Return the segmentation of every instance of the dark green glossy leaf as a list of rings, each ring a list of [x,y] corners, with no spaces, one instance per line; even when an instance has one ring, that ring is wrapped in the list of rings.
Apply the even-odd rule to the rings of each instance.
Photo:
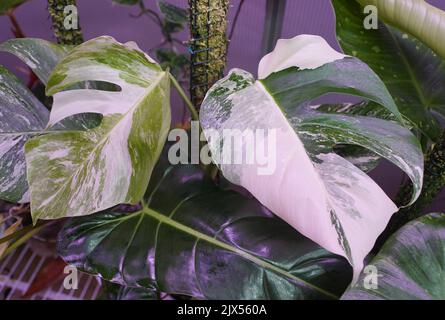
[[[211,181],[205,179],[201,170],[194,166],[175,166],[163,171],[160,164],[152,177],[146,199],[146,204],[141,211],[130,214],[104,212],[85,217],[72,219],[59,234],[58,250],[65,261],[89,273],[97,274],[107,280],[133,287],[155,288],[160,291],[210,299],[298,299],[333,298],[340,293],[350,281],[351,269],[343,258],[329,253],[298,233],[282,221],[271,214],[254,199],[248,199],[232,191],[224,191],[216,188]]]
[[[437,53],[445,60],[445,42],[441,40],[445,37],[445,12],[437,7],[429,4],[430,0],[356,0],[364,6],[369,5],[375,6],[378,10],[379,17],[385,22],[416,37]]]
[[[401,113],[413,123],[423,133],[431,139],[437,140],[441,132],[441,128],[431,110],[435,111],[443,116],[445,111],[445,63],[432,50],[408,34],[404,34],[393,28],[380,23],[378,29],[366,30],[363,26],[363,20],[365,16],[361,7],[357,2],[348,0],[332,0],[337,19],[337,38],[345,53],[358,57],[369,65],[379,76],[385,84],[393,97]]]
[[[135,288],[131,287],[123,286],[109,282],[104,282],[104,288],[107,294],[107,299],[112,300],[157,300],[159,299],[158,295],[156,291],[144,288]]]
[[[372,283],[372,269],[366,273],[362,273],[357,283],[343,295],[342,299],[363,299],[367,300],[382,299],[401,300],[410,299],[436,299],[441,300],[445,299],[445,283],[444,279],[445,261],[445,214],[434,213],[422,217],[405,225],[388,240],[378,254],[370,263],[378,274],[377,282]],[[375,289],[369,287],[374,283]],[[364,288],[366,282],[368,289]]]

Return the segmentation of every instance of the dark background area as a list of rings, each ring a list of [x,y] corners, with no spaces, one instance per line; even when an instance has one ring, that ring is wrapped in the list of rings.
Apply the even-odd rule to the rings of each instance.
[[[125,6],[113,4],[111,0],[77,0],[81,27],[86,40],[103,35],[111,35],[121,42],[134,41],[145,51],[157,46],[162,40],[162,36],[158,26],[146,17],[135,18],[130,16],[139,13],[138,7]],[[266,0],[245,0],[229,49],[228,60],[228,69],[235,67],[247,70],[256,75],[258,63],[263,55],[262,44],[266,11]],[[330,0],[287,0],[282,21],[283,25],[280,38],[290,38],[302,33],[322,35],[334,48],[339,49],[335,36],[335,18],[331,7]],[[27,37],[34,37],[54,41],[47,9],[47,0],[31,0],[15,10],[15,15]],[[404,176],[399,169],[384,161],[371,175],[385,190],[393,198]],[[21,77],[25,79],[24,65],[16,58],[9,54],[0,53],[0,63]],[[13,37],[10,21],[7,17],[0,17],[0,43]],[[433,211],[445,211],[445,192],[435,202],[428,210]],[[229,14],[229,32],[240,0],[231,0],[231,6]],[[445,0],[428,0],[429,3],[445,10]],[[173,4],[187,8],[188,0],[168,0]],[[173,106],[174,110],[183,110],[179,98],[173,97]],[[156,0],[146,0],[145,4],[149,8],[157,10]],[[178,38],[185,41],[188,39],[188,32],[182,32]],[[181,118],[176,115],[174,122]]]

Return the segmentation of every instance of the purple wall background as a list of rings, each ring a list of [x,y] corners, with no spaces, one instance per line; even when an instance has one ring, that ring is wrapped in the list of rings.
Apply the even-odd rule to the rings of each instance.
[[[161,42],[162,36],[157,26],[146,17],[136,19],[129,16],[138,12],[138,8],[112,4],[111,0],[77,0],[81,26],[86,40],[102,35],[111,35],[121,42],[136,41],[142,49],[148,50]],[[237,27],[229,49],[228,62],[228,69],[235,67],[241,68],[256,74],[258,62],[261,58],[261,46],[263,27],[265,15],[266,0],[247,0],[240,15]],[[339,48],[335,38],[334,15],[329,0],[287,0],[281,38],[289,38],[302,33],[322,35],[334,48]],[[47,11],[47,0],[31,0],[16,10],[15,14],[26,36],[46,39],[54,42]],[[399,169],[389,163],[385,162],[372,172],[371,176],[381,185],[390,196],[394,196],[403,178]],[[25,66],[14,57],[8,54],[0,53],[0,63],[18,75],[23,76],[20,69]],[[14,36],[10,31],[11,26],[8,17],[0,17],[0,43]],[[445,191],[428,210],[445,210]],[[239,4],[239,0],[231,0],[232,6],[229,15],[229,31],[236,9]],[[429,3],[445,10],[445,0],[428,0]],[[183,7],[187,6],[188,0],[170,0],[170,2]],[[147,7],[157,10],[155,2],[145,0]],[[183,40],[187,40],[187,32],[183,32],[179,37]],[[181,102],[174,96],[173,105]]]

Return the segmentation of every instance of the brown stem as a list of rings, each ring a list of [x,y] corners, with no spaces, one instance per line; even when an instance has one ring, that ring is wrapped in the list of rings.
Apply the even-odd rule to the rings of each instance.
[[[25,37],[24,33],[15,16],[13,12],[11,11],[12,12],[8,12],[7,15],[8,16],[10,20],[12,25],[12,29],[11,30],[15,37],[18,38],[25,38]]]

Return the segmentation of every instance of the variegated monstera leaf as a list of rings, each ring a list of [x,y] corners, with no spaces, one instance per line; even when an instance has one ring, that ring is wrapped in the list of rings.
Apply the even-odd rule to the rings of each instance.
[[[79,113],[97,113],[103,116],[101,123],[96,127],[83,131],[58,131],[39,136],[27,142],[25,148],[28,179],[30,187],[31,207],[33,219],[51,219],[69,216],[87,215],[110,207],[120,203],[136,203],[141,199],[147,186],[150,175],[165,142],[171,120],[169,99],[170,91],[169,74],[144,53],[133,43],[122,44],[109,37],[100,37],[84,43],[71,51],[56,67],[49,79],[46,94],[55,96],[48,126],[52,126],[66,118]],[[78,83],[95,81],[110,83],[119,87],[119,91],[108,91],[93,89],[79,89]]]
[[[212,87],[202,104],[200,118],[213,157],[228,180],[246,188],[263,204],[302,233],[332,252],[345,256],[351,263],[357,276],[363,265],[364,258],[372,248],[378,235],[382,232],[397,207],[373,180],[350,162],[333,152],[335,144],[357,145],[368,149],[398,166],[411,178],[414,186],[413,202],[421,190],[423,170],[423,157],[418,141],[409,130],[395,122],[369,117],[340,114],[322,113],[308,106],[309,101],[327,93],[345,93],[366,98],[385,107],[400,121],[401,116],[383,83],[367,65],[355,58],[342,55],[334,50],[319,36],[301,35],[289,40],[279,40],[274,51],[262,59],[259,68],[259,81],[247,72],[236,69]],[[231,140],[236,137],[255,137],[253,141],[246,138],[236,144]],[[238,135],[229,130],[242,130]],[[253,161],[249,154],[255,154]]]
[[[15,202],[29,202],[28,184],[26,178],[26,170],[24,146],[27,140],[33,136],[45,133],[45,127],[49,118],[49,111],[18,78],[6,69],[0,66],[0,169],[0,199]],[[28,39],[12,39],[0,44],[0,51],[8,52],[16,55],[31,68],[44,84],[57,63],[66,54],[67,49],[44,40],[27,38]],[[65,122],[65,126],[74,127],[82,127],[85,123],[75,122],[70,119]],[[60,124],[57,129],[61,129]]]
[[[0,65],[0,199],[15,202],[29,202],[28,187],[26,180],[26,169],[24,149],[24,145],[31,136],[38,134],[44,129],[49,117],[49,112],[45,107],[19,79],[5,68]]]

